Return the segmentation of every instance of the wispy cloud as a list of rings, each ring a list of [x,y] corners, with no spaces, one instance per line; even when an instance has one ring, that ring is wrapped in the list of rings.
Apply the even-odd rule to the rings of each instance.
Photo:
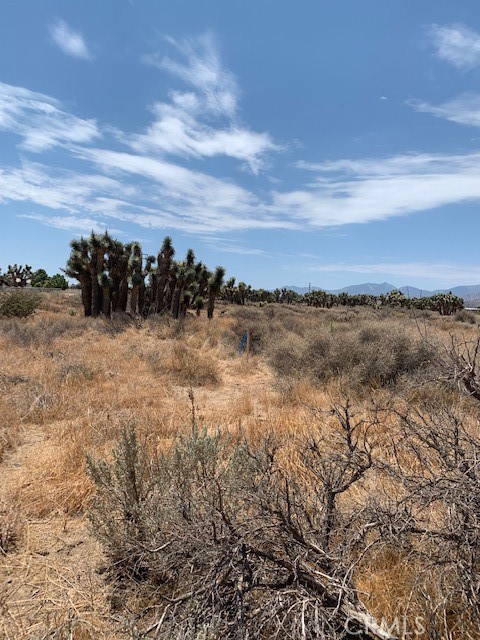
[[[86,211],[98,213],[102,212],[100,197],[105,197],[116,199],[120,196],[131,197],[135,190],[110,177],[67,170],[53,169],[42,164],[24,162],[21,167],[8,167],[0,168],[0,203],[5,203],[10,201],[33,203],[54,210],[59,210],[78,215],[85,215]]]
[[[242,126],[232,125],[226,128],[215,128],[198,120],[197,115],[200,108],[197,97],[193,94],[185,94],[173,93],[171,103],[156,103],[152,109],[156,119],[144,134],[135,135],[130,138],[132,148],[142,153],[151,152],[162,152],[187,157],[209,157],[223,155],[243,161],[254,174],[258,174],[264,163],[265,155],[271,151],[279,151],[279,146],[274,144],[269,134],[254,132]]]
[[[39,152],[58,145],[74,143],[79,144],[88,143],[101,136],[96,120],[79,118],[63,110],[59,102],[49,96],[0,82],[0,130],[12,132],[22,137],[21,147],[30,151]]]
[[[150,207],[157,205],[159,211],[155,214],[147,214],[143,224],[165,226],[165,220],[179,228],[200,233],[259,228],[295,228],[295,223],[279,217],[267,210],[267,206],[257,196],[230,180],[214,177],[206,173],[185,168],[178,165],[146,156],[97,148],[80,150],[81,157],[92,162],[103,171],[122,176],[122,183],[129,175],[142,180],[138,190],[148,201]],[[143,220],[141,216],[135,215],[135,221]]]
[[[250,171],[257,174],[264,165],[266,153],[280,150],[280,146],[274,143],[269,134],[254,132],[240,122],[238,116],[238,88],[234,76],[224,68],[212,34],[208,33],[195,39],[177,40],[167,39],[182,59],[178,60],[157,54],[150,54],[143,57],[143,61],[171,73],[195,89],[193,92],[171,92],[169,102],[157,102],[151,108],[155,119],[145,133],[133,136],[130,142],[133,149],[142,153],[153,151],[179,155],[185,157],[208,157],[223,155],[243,161]]]
[[[36,221],[46,226],[63,230],[72,231],[87,234],[93,231],[97,233],[105,230],[106,226],[105,224],[102,225],[98,220],[91,218],[87,218],[68,216],[49,216],[42,214],[24,214],[19,217]],[[110,229],[111,232],[116,234],[121,233],[117,230]]]
[[[470,93],[465,93],[457,97],[440,105],[435,106],[427,102],[416,100],[411,100],[407,103],[417,111],[427,113],[459,124],[476,127],[480,126],[480,94]]]
[[[335,273],[340,272],[371,275],[387,275],[407,278],[428,279],[442,282],[449,286],[459,282],[477,282],[480,278],[480,267],[477,265],[466,265],[446,263],[414,262],[408,262],[404,263],[385,263],[363,264],[332,263],[321,265],[312,265],[308,269],[315,272]]]
[[[422,154],[399,155],[394,157],[353,160],[347,159],[315,164],[302,162],[296,166],[316,173],[314,182],[308,183],[305,189],[287,193],[276,193],[274,199],[275,208],[282,211],[292,218],[304,218],[313,226],[336,226],[354,223],[364,223],[436,208],[449,204],[480,199],[480,153],[460,155]]]
[[[298,191],[275,191],[261,197],[230,180],[220,178],[147,156],[98,148],[77,147],[74,155],[90,173],[53,170],[39,164],[26,163],[22,168],[5,168],[0,171],[0,201],[22,201],[68,212],[83,218],[97,217],[136,224],[148,228],[175,228],[199,235],[251,229],[298,229],[340,227],[344,225],[379,220],[469,200],[480,200],[480,153],[453,156],[433,155],[409,155],[380,159],[346,160],[302,166],[315,174],[315,178]]]
[[[208,32],[198,37],[178,40],[169,37],[165,38],[177,51],[184,60],[178,60],[158,53],[146,54],[142,58],[145,63],[153,65],[176,76],[199,91],[202,95],[205,106],[211,111],[231,118],[236,115],[239,91],[235,78],[229,70],[223,67],[213,34]]]
[[[241,244],[234,240],[223,237],[210,236],[206,240],[209,246],[220,252],[244,255],[259,255],[266,256],[267,252],[261,249]]]
[[[480,34],[461,24],[456,24],[448,26],[443,26],[435,24],[430,27],[429,32],[437,57],[447,62],[460,69],[468,70],[480,65]]]
[[[168,100],[153,105],[153,123],[141,132],[119,131],[73,115],[57,99],[19,87],[0,83],[0,129],[20,136],[20,147],[25,154],[57,148],[58,155],[53,166],[25,161],[20,166],[0,168],[0,203],[12,201],[31,203],[54,210],[58,225],[70,223],[72,216],[103,225],[105,220],[136,224],[146,228],[174,228],[204,236],[250,229],[276,229],[299,230],[334,227],[388,219],[456,203],[480,200],[480,153],[454,154],[406,154],[381,158],[344,159],[317,163],[298,162],[296,167],[309,173],[300,175],[299,187],[293,190],[269,182],[272,176],[263,176],[262,189],[246,188],[254,181],[231,177],[212,175],[203,159],[223,154],[247,164],[252,172],[259,172],[269,150],[281,151],[268,134],[257,133],[238,123],[237,89],[233,78],[224,70],[211,38],[205,36],[206,40],[174,42],[174,46],[186,59],[178,64],[160,57],[157,65],[172,71],[194,89],[188,92],[171,92]],[[413,106],[420,110],[440,109],[444,117],[475,121],[476,99],[471,98],[434,107],[421,102]],[[250,250],[238,243],[225,243],[225,249],[236,252]],[[49,224],[49,216],[37,220]],[[230,103],[222,98],[228,93],[231,97]]]
[[[64,20],[58,19],[55,23],[51,25],[49,31],[53,41],[65,54],[78,59],[91,60],[93,57],[82,35],[70,27]]]

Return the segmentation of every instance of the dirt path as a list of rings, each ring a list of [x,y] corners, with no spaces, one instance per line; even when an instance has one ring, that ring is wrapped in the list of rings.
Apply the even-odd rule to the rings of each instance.
[[[22,504],[22,491],[31,481],[27,474],[28,461],[44,442],[46,435],[44,429],[37,425],[25,425],[19,446],[7,454],[0,466],[0,527],[15,526],[20,532],[18,549],[0,556],[0,639],[17,640],[52,637],[59,638],[112,638],[107,633],[109,620],[108,605],[109,591],[98,572],[102,559],[101,549],[89,532],[85,518],[66,518],[59,514],[54,514],[42,519],[34,519],[26,514]],[[18,516],[16,524],[12,519]]]

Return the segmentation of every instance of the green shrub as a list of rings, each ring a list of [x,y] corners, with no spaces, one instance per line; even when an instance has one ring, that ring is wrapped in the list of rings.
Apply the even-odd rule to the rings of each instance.
[[[33,314],[40,304],[40,299],[38,295],[30,292],[20,291],[9,291],[4,293],[0,293],[0,316],[25,318]]]

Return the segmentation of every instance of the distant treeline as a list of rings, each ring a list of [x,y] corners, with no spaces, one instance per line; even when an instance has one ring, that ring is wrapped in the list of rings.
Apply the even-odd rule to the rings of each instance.
[[[61,289],[67,289],[69,285],[66,279],[63,275],[58,273],[50,276],[43,268],[36,271],[32,271],[32,267],[28,265],[19,265],[15,264],[9,266],[4,274],[0,268],[0,287],[12,287],[14,288],[32,286],[38,288]]]
[[[198,314],[206,306],[208,318],[212,317],[216,298],[231,304],[244,305],[248,302],[259,303],[305,304],[312,307],[329,308],[337,306],[354,307],[358,306],[391,307],[436,311],[445,316],[451,315],[464,307],[464,300],[451,293],[438,293],[429,297],[408,297],[398,289],[378,296],[367,294],[330,293],[324,290],[316,290],[303,294],[285,288],[272,290],[256,289],[232,277],[224,284],[225,269],[219,266],[212,272],[200,261],[196,261],[193,250],[189,249],[183,262],[174,260],[175,251],[170,237],[165,238],[157,257],[144,255],[140,244],[135,242],[124,244],[110,237],[108,233],[101,235],[92,233],[89,237],[71,241],[71,253],[64,273],[71,278],[76,279],[81,290],[85,316],[110,315],[112,311],[129,311],[136,314],[169,313],[175,318],[184,317],[190,308]],[[0,270],[0,287],[34,287],[67,289],[70,284],[62,274],[49,275],[43,268],[33,272],[31,266],[9,265],[5,274]]]
[[[347,293],[332,294],[322,290],[314,290],[308,293],[302,294],[284,288],[271,291],[263,289],[254,289],[242,282],[235,284],[235,278],[230,278],[222,289],[221,298],[226,301],[235,304],[243,304],[247,302],[268,303],[301,304],[314,307],[329,308],[336,306],[344,306],[348,307],[363,306],[378,307],[383,306],[437,311],[442,315],[451,315],[464,307],[463,299],[451,293],[438,293],[430,297],[418,297],[410,298],[398,290],[376,296],[368,294],[359,294],[351,295]]]

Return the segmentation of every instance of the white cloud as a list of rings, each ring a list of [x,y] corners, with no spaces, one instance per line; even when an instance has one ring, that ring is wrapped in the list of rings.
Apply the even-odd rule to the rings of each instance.
[[[135,152],[145,153],[154,151],[175,154],[185,157],[208,157],[223,155],[242,161],[251,172],[257,174],[264,165],[266,153],[280,150],[268,133],[257,133],[240,123],[238,116],[238,88],[234,76],[223,67],[213,36],[208,33],[194,39],[177,40],[167,39],[182,59],[178,60],[157,54],[150,54],[143,57],[143,61],[171,73],[193,88],[193,92],[170,92],[170,102],[156,102],[152,108],[155,120],[143,134],[132,136],[130,143]]]
[[[459,124],[476,127],[480,126],[480,94],[469,93],[465,93],[457,97],[440,105],[436,106],[424,101],[411,100],[407,103],[417,111],[431,114],[437,117],[443,118]]]
[[[265,251],[257,248],[243,245],[238,243],[233,240],[223,237],[210,236],[205,240],[209,246],[220,252],[244,255],[268,255]]]
[[[41,214],[24,214],[19,217],[33,220],[50,227],[70,231],[75,231],[86,234],[89,234],[92,230],[97,233],[105,231],[107,225],[99,223],[99,221],[92,218],[87,218],[68,216],[49,216]],[[118,234],[118,230],[109,229],[110,232]]]
[[[154,158],[103,149],[85,149],[79,152],[83,158],[92,162],[104,171],[126,176],[131,175],[144,181],[138,190],[142,197],[148,199],[148,206],[160,210],[157,214],[147,213],[143,218],[135,213],[134,220],[148,226],[164,226],[172,222],[175,227],[200,233],[205,232],[236,230],[252,228],[295,228],[296,224],[268,212],[266,204],[251,192],[228,180],[215,177]]]
[[[131,136],[130,143],[133,149],[142,153],[153,151],[179,155],[185,157],[210,157],[218,155],[225,155],[245,162],[253,173],[258,174],[264,163],[264,157],[267,152],[280,150],[267,133],[256,133],[244,127],[232,124],[225,128],[215,128],[199,121],[198,116],[202,108],[198,97],[191,93],[171,93],[171,103],[158,102],[152,108],[155,118],[144,134]]]
[[[184,59],[182,62],[156,53],[144,55],[142,59],[145,63],[153,65],[160,69],[168,71],[196,89],[202,94],[204,105],[212,112],[232,118],[237,110],[238,95],[239,91],[233,74],[223,67],[213,35],[208,32],[199,37],[179,40],[167,38],[168,42],[174,46]]]
[[[52,170],[39,164],[26,163],[22,168],[0,170],[0,202],[23,201],[63,211],[81,218],[106,219],[132,223],[148,228],[174,228],[197,234],[209,234],[250,229],[305,229],[333,227],[379,220],[469,200],[480,200],[480,153],[453,156],[433,155],[410,155],[379,159],[344,160],[327,163],[301,165],[316,173],[315,179],[297,191],[276,191],[261,197],[231,181],[146,156],[95,148],[77,148],[75,156],[89,167],[90,173]],[[96,167],[97,173],[92,173],[91,164]]]
[[[78,32],[74,30],[63,20],[59,19],[50,27],[50,35],[57,46],[66,54],[72,57],[80,59],[89,60],[93,57],[82,35]]]
[[[275,193],[273,210],[282,211],[290,218],[305,219],[308,224],[320,227],[369,222],[431,209],[450,204],[476,200],[480,199],[480,153],[459,155],[424,154],[395,156],[387,158],[351,160],[347,159],[323,163],[297,163],[298,167],[312,171],[317,174],[314,182],[307,184],[307,188],[287,193]]]
[[[86,211],[95,212],[100,212],[98,197],[105,196],[116,198],[120,195],[131,196],[134,192],[132,188],[106,176],[79,173],[72,171],[65,171],[53,170],[46,166],[36,163],[24,163],[22,167],[6,168],[0,168],[0,203],[5,203],[11,201],[32,203],[55,210],[61,210],[73,214],[82,214]]]
[[[466,282],[477,282],[480,278],[480,267],[477,265],[464,265],[445,263],[413,262],[405,263],[385,263],[363,264],[332,263],[323,265],[314,265],[308,268],[310,271],[332,273],[340,272],[373,275],[389,275],[408,278],[417,278],[432,279],[452,285],[461,281]]]
[[[12,201],[32,203],[55,210],[58,225],[70,223],[70,216],[102,225],[105,219],[133,223],[148,228],[174,228],[197,234],[208,234],[249,229],[315,229],[381,220],[456,203],[480,200],[480,153],[450,155],[434,154],[407,154],[383,158],[344,159],[318,163],[298,162],[297,167],[313,174],[294,191],[267,183],[272,176],[265,176],[263,191],[253,192],[232,179],[214,176],[197,168],[192,161],[222,155],[240,160],[254,172],[259,172],[268,152],[279,150],[268,134],[254,132],[238,123],[237,89],[233,78],[223,69],[211,39],[174,43],[184,54],[187,62],[175,64],[160,57],[158,64],[173,71],[194,88],[190,92],[172,92],[168,101],[153,105],[154,122],[141,133],[119,132],[72,115],[56,99],[22,88],[0,83],[0,129],[21,136],[22,150],[39,152],[57,146],[56,168],[25,162],[19,167],[0,167],[0,203]],[[476,122],[477,99],[472,96],[435,107],[417,102],[415,108],[458,120]],[[171,161],[171,154],[191,161],[188,167]],[[225,250],[246,251],[240,244],[225,243]],[[102,136],[103,148],[90,146]],[[227,93],[231,96],[230,106],[220,98]],[[57,168],[66,165],[76,168],[69,171]],[[46,224],[51,217],[37,218]]]
[[[442,26],[435,24],[430,27],[430,36],[438,57],[460,69],[472,69],[480,64],[480,35],[476,32],[463,25],[459,24],[448,26]]]
[[[61,109],[60,103],[49,96],[31,91],[27,89],[0,82],[0,130],[9,131],[23,138],[21,147],[30,151],[39,152],[57,145],[74,143],[79,144],[88,143],[101,136],[96,120],[79,118]]]

